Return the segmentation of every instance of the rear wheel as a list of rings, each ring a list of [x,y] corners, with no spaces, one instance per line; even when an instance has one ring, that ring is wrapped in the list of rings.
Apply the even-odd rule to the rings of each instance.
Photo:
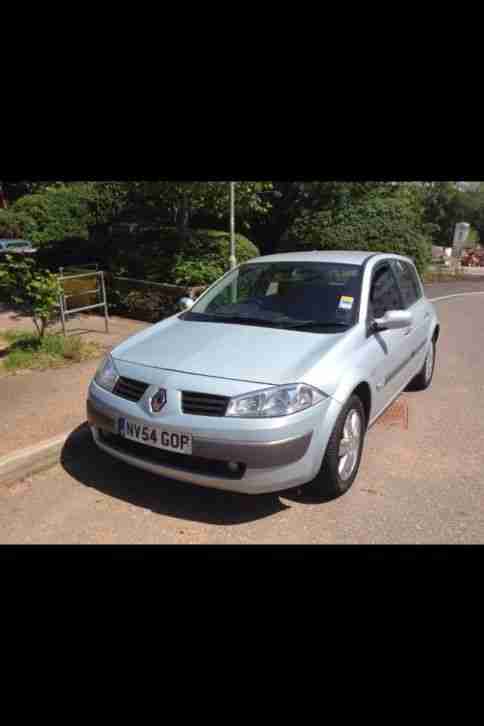
[[[333,430],[327,447],[320,471],[316,477],[310,482],[309,486],[320,495],[330,498],[334,498],[342,495],[350,488],[357,475],[360,463],[366,429],[366,419],[363,404],[358,396],[352,395],[341,411]]]

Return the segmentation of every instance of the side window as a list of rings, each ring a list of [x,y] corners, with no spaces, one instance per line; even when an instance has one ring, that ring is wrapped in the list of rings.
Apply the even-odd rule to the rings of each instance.
[[[393,262],[395,271],[402,294],[405,308],[408,308],[416,302],[421,297],[421,293],[415,273],[411,265],[405,262],[398,260]]]
[[[409,269],[409,273],[413,281],[415,287],[417,298],[417,299],[421,299],[422,297],[422,293],[421,284],[416,271],[414,267],[411,265],[407,264],[407,265]]]
[[[402,309],[402,301],[399,289],[395,277],[389,264],[385,264],[374,272],[370,289],[369,314],[373,317],[378,318],[384,316],[387,311],[392,310],[398,310]]]

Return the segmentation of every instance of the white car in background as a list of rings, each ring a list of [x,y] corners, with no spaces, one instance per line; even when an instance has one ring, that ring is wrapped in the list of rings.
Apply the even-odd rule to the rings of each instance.
[[[31,242],[26,240],[17,239],[13,240],[9,239],[0,239],[0,255],[12,254],[24,254],[31,255],[37,252],[37,249],[33,247]]]

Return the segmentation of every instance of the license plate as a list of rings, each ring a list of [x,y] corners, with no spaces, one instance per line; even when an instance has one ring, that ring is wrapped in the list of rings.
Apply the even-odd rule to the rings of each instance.
[[[126,418],[118,418],[118,434],[127,439],[133,440],[146,445],[179,453],[188,454],[192,454],[192,438],[191,434],[184,432],[173,432],[165,431],[158,427],[138,423]]]

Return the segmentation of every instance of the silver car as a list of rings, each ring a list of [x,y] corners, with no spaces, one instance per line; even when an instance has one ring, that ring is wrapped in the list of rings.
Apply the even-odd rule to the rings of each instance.
[[[427,389],[432,378],[440,326],[435,309],[427,299],[412,260],[393,254],[336,251],[279,254],[252,259],[224,275],[195,301],[183,299],[184,310],[125,340],[104,360],[91,383],[87,403],[88,420],[97,446],[116,458],[150,472],[194,484],[252,494],[282,490],[309,483],[324,496],[338,496],[348,490],[357,475],[366,431],[409,383],[415,389]]]

